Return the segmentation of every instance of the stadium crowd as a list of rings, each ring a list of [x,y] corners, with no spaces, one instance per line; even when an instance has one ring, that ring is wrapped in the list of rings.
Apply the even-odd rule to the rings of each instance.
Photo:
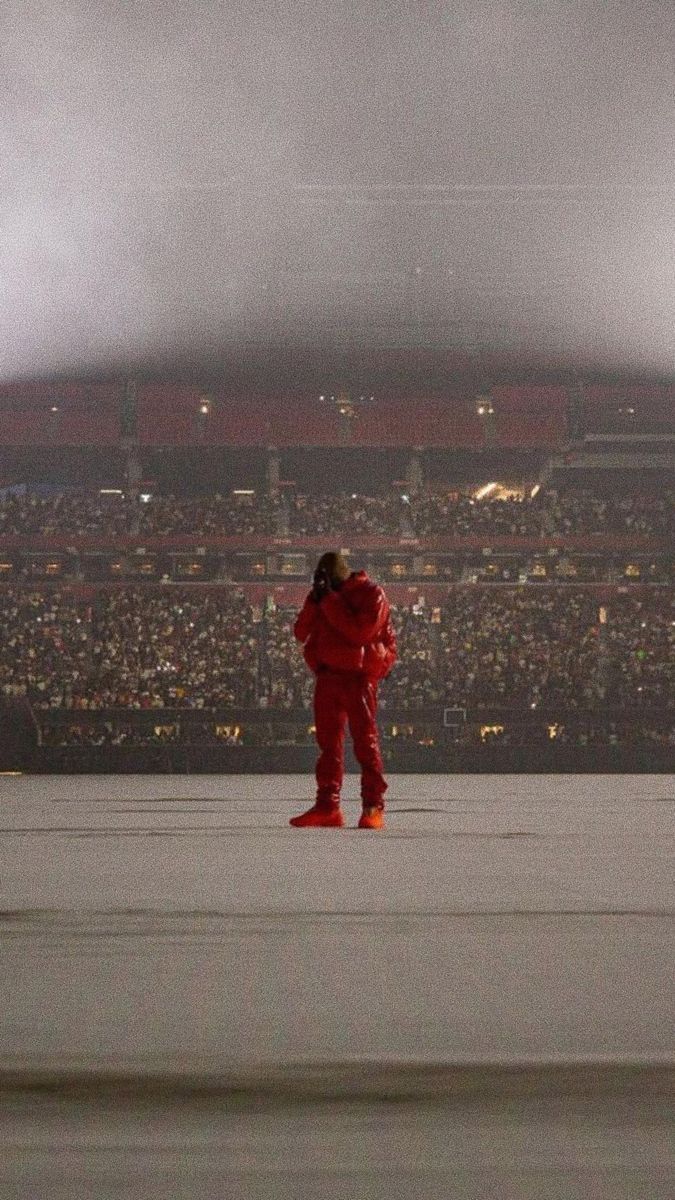
[[[568,534],[634,534],[672,537],[675,533],[675,493],[631,493],[605,498],[580,490],[563,493],[544,489],[531,498],[479,499],[471,494],[444,490],[403,499],[400,495],[368,496],[345,493],[336,495],[295,493],[281,497],[258,494],[242,497],[217,495],[187,498],[153,495],[146,502],[130,496],[71,493],[42,497],[30,493],[0,497],[0,535],[82,536],[87,535],[168,537],[178,534],[201,536],[308,535],[331,537],[361,535],[434,537],[474,535],[552,537]]]
[[[30,535],[53,536],[64,534],[79,536],[97,534],[111,537],[143,535],[161,537],[177,534],[199,534],[205,536],[247,536],[257,534],[277,534],[279,526],[281,503],[277,498],[263,494],[240,499],[217,494],[201,497],[181,498],[171,495],[151,495],[148,501],[116,493],[108,494],[65,493],[46,497],[26,493],[19,495],[10,494],[0,498],[0,535]]]
[[[313,682],[298,651],[298,644],[293,635],[293,624],[297,614],[293,611],[269,607],[264,613],[261,625],[261,691],[265,706],[273,709],[312,708]]]
[[[191,708],[233,708],[308,709],[311,703],[312,681],[291,631],[295,613],[270,607],[256,614],[238,588],[201,593],[188,589],[100,589],[91,600],[76,600],[66,591],[0,589],[0,621],[4,634],[0,650],[0,690],[6,695],[27,695],[34,707],[77,710]],[[568,712],[605,704],[631,711],[656,707],[665,712],[675,709],[675,597],[670,589],[657,589],[638,598],[617,592],[602,608],[590,593],[579,590],[512,588],[497,591],[476,587],[454,589],[436,615],[412,608],[392,609],[399,642],[399,662],[379,690],[384,711],[429,709],[440,704],[470,708],[506,706],[514,710],[553,709]]]
[[[607,498],[596,496],[584,489],[564,493],[547,490],[525,499],[478,499],[468,494],[461,495],[436,493],[418,498],[411,506],[412,524],[418,537],[445,535],[464,536],[475,534],[493,534],[499,536],[563,536],[567,534],[631,534],[672,536],[675,531],[675,493],[640,493]]]
[[[446,704],[470,707],[510,706],[521,709],[582,710],[604,702],[629,709],[657,706],[665,710],[675,708],[675,597],[671,592],[659,592],[640,599],[618,594],[612,603],[602,606],[587,592],[540,592],[483,593],[478,604],[468,589],[455,591],[452,603],[443,609],[440,638],[443,658],[441,668]]]
[[[191,593],[150,594],[130,589],[99,592],[93,602],[77,602],[61,592],[24,592],[10,588],[0,592],[0,622],[5,632],[0,655],[0,688],[6,695],[27,694],[36,707],[80,710],[250,706],[257,702],[257,637],[250,608],[241,592],[235,589],[216,596]]]
[[[345,493],[334,495],[319,494],[311,495],[295,493],[288,498],[288,533],[302,535],[324,535],[328,537],[348,534],[358,534],[396,536],[400,531],[403,502],[398,494],[374,497]]]

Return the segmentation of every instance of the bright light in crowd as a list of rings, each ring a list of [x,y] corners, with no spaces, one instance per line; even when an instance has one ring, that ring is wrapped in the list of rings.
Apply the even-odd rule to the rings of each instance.
[[[204,402],[199,405],[199,410],[202,415],[208,415],[209,411],[209,403]]]
[[[475,497],[477,500],[481,500],[495,490],[499,485],[495,482],[490,482],[483,486],[475,493]]]
[[[57,405],[52,405],[50,411],[54,413],[58,412],[59,410]]]
[[[140,498],[141,502],[146,503],[148,503],[151,499],[151,494],[147,493],[142,493],[141,495],[140,493]]]
[[[122,489],[114,488],[101,488],[100,491],[100,495],[123,495]]]
[[[233,489],[232,495],[253,495],[255,494],[253,489]]]
[[[541,486],[538,482],[532,489],[530,493],[530,498],[532,499],[539,493]]]

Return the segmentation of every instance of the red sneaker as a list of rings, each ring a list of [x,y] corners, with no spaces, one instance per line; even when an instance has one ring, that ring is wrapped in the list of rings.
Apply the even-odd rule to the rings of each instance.
[[[384,818],[383,811],[376,807],[372,807],[363,809],[358,825],[358,829],[380,829],[384,828]]]
[[[343,827],[345,823],[344,815],[339,805],[335,805],[330,808],[320,808],[315,805],[303,813],[290,819],[289,824],[295,827],[316,827],[339,828]]]

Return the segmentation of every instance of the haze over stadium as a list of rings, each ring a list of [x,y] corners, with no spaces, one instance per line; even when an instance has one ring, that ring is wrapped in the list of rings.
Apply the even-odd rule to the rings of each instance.
[[[661,376],[673,374],[675,318],[673,57],[675,9],[660,0],[540,3],[307,3],[284,5],[157,0],[125,4],[7,0],[0,15],[0,50],[3,80],[0,377],[4,381],[67,373],[105,373],[178,364],[293,378],[314,366],[365,364],[374,351],[422,352],[407,371],[440,372],[501,365],[569,367]]]

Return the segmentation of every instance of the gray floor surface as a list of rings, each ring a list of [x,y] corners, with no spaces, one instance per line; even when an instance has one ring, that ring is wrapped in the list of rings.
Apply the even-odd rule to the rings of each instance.
[[[0,781],[0,1077],[7,1091],[0,1117],[2,1194],[18,1198],[237,1196],[432,1196],[663,1197],[675,1194],[671,1109],[664,1095],[557,1095],[555,1064],[673,1064],[674,1052],[675,791],[672,777],[392,776],[386,831],[296,831],[286,821],[312,798],[307,777],[1,777]],[[351,1084],[386,1066],[389,1087],[398,1070],[501,1065],[552,1069],[550,1096],[415,1097],[350,1096]],[[221,1102],[193,1095],[186,1104],[131,1096],[104,1115],[106,1102],[58,1091],[92,1073],[98,1078],[210,1080],[223,1089]],[[289,1103],[238,1110],[229,1088],[265,1078],[291,1079]],[[299,1083],[320,1068],[324,1099],[304,1097]],[[351,827],[358,816],[358,781],[350,776],[344,794]],[[32,1080],[53,1093],[11,1090]],[[331,1078],[343,1081],[331,1100]]]

